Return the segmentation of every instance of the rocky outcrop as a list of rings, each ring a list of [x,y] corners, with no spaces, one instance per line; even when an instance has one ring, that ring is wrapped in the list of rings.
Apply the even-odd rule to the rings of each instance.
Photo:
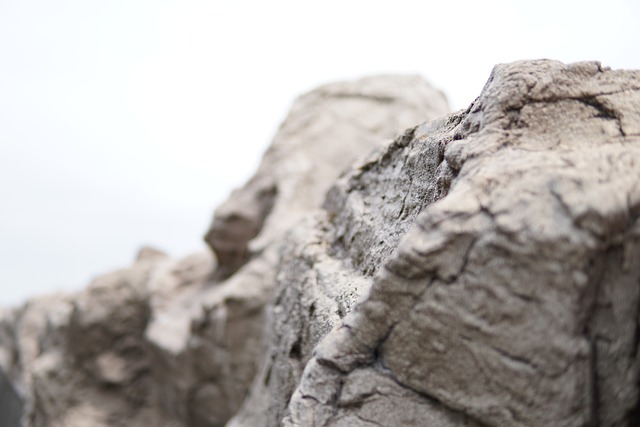
[[[204,239],[215,253],[219,264],[216,274],[222,278],[230,276],[250,259],[260,253],[311,210],[321,205],[325,194],[340,173],[359,157],[385,144],[399,132],[420,122],[446,114],[449,110],[446,99],[442,93],[434,89],[418,76],[394,77],[367,77],[356,82],[335,83],[323,86],[297,99],[266,153],[256,173],[244,187],[235,191],[216,211],[213,222]]]
[[[0,364],[7,379],[25,399],[28,425],[73,426],[125,425],[266,427],[289,426],[636,426],[640,418],[640,71],[613,71],[593,62],[569,64],[543,60],[497,65],[477,100],[466,110],[443,116],[446,103],[439,93],[415,78],[374,78],[323,87],[297,101],[254,177],[219,208],[206,238],[218,260],[206,252],[175,261],[154,250],[143,250],[133,267],[104,276],[78,295],[36,299],[0,318]],[[399,127],[409,128],[390,142],[383,141]]]
[[[284,253],[310,254],[304,263],[299,255],[283,259],[280,272],[297,272],[277,287],[274,313],[302,313],[296,318],[275,315],[268,341],[276,343],[266,361],[265,384],[285,384],[279,391],[295,390],[287,403],[269,397],[263,407],[278,414],[268,425],[278,425],[281,415],[285,426],[462,425],[529,426],[636,425],[640,421],[638,334],[640,283],[640,72],[607,70],[596,63],[563,64],[550,61],[533,61],[496,66],[480,97],[467,110],[414,128],[371,161],[358,166],[334,187],[327,198],[326,210],[308,232],[293,234]],[[344,277],[342,282],[308,281],[309,277]],[[312,334],[319,324],[334,326],[327,334]],[[315,313],[337,313],[323,322]],[[355,307],[340,302],[360,297]]]
[[[240,407],[254,378],[262,350],[265,315],[264,308],[272,298],[281,240],[284,232],[321,205],[326,190],[345,168],[357,158],[382,145],[400,131],[414,123],[443,114],[448,108],[444,96],[418,77],[372,77],[349,83],[329,84],[303,96],[295,102],[289,115],[279,130],[256,173],[244,187],[235,191],[217,211],[211,228],[206,237],[217,257],[218,263],[208,289],[196,297],[171,298],[151,321],[146,334],[156,371],[162,379],[160,387],[162,419],[197,426],[223,425]],[[166,344],[167,325],[171,323],[183,325],[170,346]],[[170,311],[169,321],[160,320]]]
[[[146,423],[153,414],[153,402],[149,397],[150,380],[150,365],[146,354],[143,336],[150,313],[147,284],[169,260],[165,257],[148,256],[142,250],[138,261],[130,268],[113,272],[98,278],[84,291],[72,296],[52,296],[35,299],[2,319],[5,330],[13,330],[14,340],[3,339],[2,347],[12,355],[5,367],[23,392],[27,405],[25,425],[34,426],[121,426]]]
[[[85,290],[75,295],[39,298],[1,318],[1,366],[7,368],[13,383],[18,384],[27,405],[26,424],[35,426],[136,425],[179,426],[222,426],[239,409],[253,380],[262,353],[265,307],[272,297],[281,240],[286,230],[320,207],[327,189],[347,166],[410,125],[447,113],[446,98],[417,76],[399,77],[370,77],[354,82],[326,85],[299,98],[275,138],[255,176],[218,209],[207,239],[218,258],[214,261],[209,254],[196,254],[181,260],[171,260],[157,250],[145,247],[132,267],[100,277]]]

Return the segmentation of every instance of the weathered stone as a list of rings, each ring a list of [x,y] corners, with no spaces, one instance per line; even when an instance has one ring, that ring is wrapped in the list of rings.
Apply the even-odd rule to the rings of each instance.
[[[377,186],[338,186],[328,200],[330,220],[320,223],[328,253],[342,261],[344,271],[375,274],[370,290],[361,296],[362,300],[314,349],[289,404],[284,425],[355,425],[405,425],[394,411],[379,411],[374,419],[360,410],[370,398],[380,407],[390,406],[394,396],[377,391],[390,381],[408,391],[424,406],[439,402],[426,413],[468,416],[467,422],[498,426],[579,425],[629,426],[638,424],[640,362],[637,338],[640,290],[640,136],[631,118],[637,116],[640,96],[640,72],[603,69],[598,63],[561,64],[550,60],[497,65],[480,97],[465,111],[417,128],[408,146],[416,145],[431,161],[410,165],[411,154],[366,182],[378,182]],[[407,199],[410,213],[422,210],[394,250],[384,245],[393,240],[385,214],[395,209],[404,212]],[[355,374],[364,370],[371,374],[360,377],[360,388],[373,391],[354,404],[349,383]],[[393,204],[369,194],[385,196],[399,185],[407,198]],[[373,165],[382,165],[394,156],[384,152]],[[379,250],[371,251],[374,233],[381,234]],[[411,184],[403,186],[400,169],[405,167]],[[382,268],[375,262],[393,250]],[[401,213],[397,222],[402,233]]]
[[[278,238],[311,209],[320,206],[326,192],[340,173],[359,157],[380,146],[406,128],[447,113],[449,109],[446,99],[442,93],[434,89],[418,76],[382,76],[365,78],[357,81],[328,84],[298,98],[267,151],[254,177],[241,189],[234,191],[229,199],[216,210],[214,221],[205,239],[216,254],[219,264],[217,273],[222,279],[232,274],[252,257]]]
[[[10,349],[10,357],[3,357],[2,365],[23,395],[26,402],[24,424],[28,426],[47,426],[128,425],[144,423],[149,414],[149,367],[142,337],[149,315],[147,283],[166,258],[155,255],[141,258],[130,268],[114,272],[97,278],[83,291],[73,296],[53,295],[30,300],[27,304],[2,317],[3,329],[13,333],[1,337],[1,347]]]
[[[417,76],[403,77],[370,77],[353,82],[329,84],[300,97],[279,130],[256,173],[242,189],[236,190],[216,212],[215,219],[206,239],[218,256],[218,267],[213,276],[214,284],[198,299],[189,298],[197,304],[196,310],[178,311],[181,323],[190,325],[189,335],[173,351],[165,351],[152,335],[156,322],[151,323],[147,335],[155,360],[160,361],[158,372],[168,373],[163,396],[168,396],[161,407],[178,408],[166,416],[182,422],[209,425],[223,425],[240,407],[256,374],[258,362],[264,354],[262,343],[265,321],[264,307],[272,299],[281,242],[284,233],[311,212],[319,208],[329,186],[354,160],[385,144],[385,138],[389,138],[411,125],[447,112],[445,97]],[[213,402],[203,403],[202,395],[215,394],[219,397]]]
[[[166,427],[227,425],[232,427],[422,425],[453,426],[636,426],[640,421],[640,149],[640,71],[611,71],[595,63],[563,64],[552,61],[527,61],[496,66],[480,96],[468,109],[433,120],[446,106],[441,95],[416,78],[375,78],[324,87],[298,99],[254,177],[219,208],[207,239],[219,257],[219,266],[208,252],[173,261],[155,249],[142,249],[133,267],[97,279],[89,288],[75,295],[38,298],[17,309],[0,313],[0,367],[11,388],[0,385],[0,393],[14,389],[25,404],[26,426],[153,425]],[[405,127],[411,127],[389,144],[383,140]],[[373,147],[377,151],[352,163]],[[351,164],[351,170],[339,177],[341,169]]]
[[[132,267],[97,278],[86,290],[73,295],[30,301],[24,308],[0,316],[0,363],[11,382],[24,391],[28,426],[151,425],[168,427],[224,425],[242,404],[253,381],[263,349],[265,307],[273,295],[283,233],[320,206],[328,187],[353,160],[366,154],[409,126],[448,111],[444,96],[417,77],[370,77],[355,82],[326,85],[299,98],[269,148],[256,175],[217,210],[216,219],[207,237],[218,256],[217,264],[209,253],[195,254],[180,260],[172,260],[156,248],[142,247]],[[321,322],[314,336],[316,340],[328,333],[329,323]]]

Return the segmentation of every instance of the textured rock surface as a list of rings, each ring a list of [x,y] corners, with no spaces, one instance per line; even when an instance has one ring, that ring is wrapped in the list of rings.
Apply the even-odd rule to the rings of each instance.
[[[267,151],[256,173],[246,186],[234,192],[228,200],[217,209],[212,225],[205,238],[217,257],[219,263],[218,272],[224,278],[233,273],[252,257],[259,253],[313,208],[320,206],[326,192],[340,173],[354,161],[374,148],[386,145],[387,141],[406,128],[450,112],[445,96],[417,76],[384,76],[364,78],[358,81],[328,84],[298,98]]]
[[[496,66],[481,95],[468,110],[416,128],[408,144],[400,140],[376,160],[352,172],[352,181],[339,183],[328,198],[328,217],[314,229],[325,230],[315,243],[343,265],[333,275],[373,275],[370,289],[360,294],[362,302],[336,324],[312,351],[301,356],[309,358],[285,414],[284,425],[318,426],[423,425],[430,415],[434,425],[557,426],[601,425],[605,426],[638,425],[639,401],[638,327],[640,280],[640,72],[607,70],[596,63],[563,64],[547,60]],[[417,215],[396,249],[393,227],[394,207],[403,234],[403,214]],[[389,383],[415,405],[411,411],[395,403],[398,391],[388,392]],[[389,188],[407,196],[392,208],[386,204]],[[411,167],[412,151],[436,153]],[[300,281],[286,286],[298,287],[303,302],[307,287]],[[384,167],[393,154],[403,161],[392,161],[396,169]],[[392,252],[382,267],[377,260]],[[299,275],[311,274],[312,264]],[[340,288],[348,290],[351,279]]]
[[[272,298],[283,233],[320,206],[327,189],[347,166],[410,125],[447,113],[446,98],[417,76],[399,77],[387,76],[327,85],[298,99],[265,156],[258,171],[245,187],[234,192],[228,201],[218,209],[207,239],[219,257],[217,264],[209,254],[195,254],[180,260],[171,260],[153,248],[143,248],[132,267],[99,278],[84,291],[75,295],[41,298],[0,317],[0,366],[7,369],[7,376],[19,389],[27,405],[26,424],[36,426],[116,426],[120,425],[189,426],[222,426],[239,409],[253,380],[262,354],[266,304]],[[320,324],[318,339],[329,330]]]
[[[432,120],[444,105],[441,95],[415,79],[375,78],[324,87],[298,100],[253,179],[220,207],[206,239],[219,257],[219,266],[206,252],[174,261],[153,249],[142,250],[133,267],[101,277],[79,295],[40,298],[0,316],[0,367],[26,404],[28,426],[124,425],[265,427],[272,426],[637,426],[640,418],[640,71],[612,71],[592,62],[567,65],[552,61],[528,61],[496,66],[479,98],[466,110]],[[373,146],[378,149],[338,178],[341,169]],[[398,126],[411,127],[390,143],[382,143]]]
[[[287,402],[315,345],[351,310],[360,295],[364,294],[370,286],[372,273],[397,245],[398,240],[423,207],[438,196],[446,185],[446,168],[438,167],[442,159],[444,145],[439,139],[446,129],[452,130],[459,121],[458,115],[410,129],[391,144],[381,149],[340,179],[330,191],[325,202],[325,210],[292,231],[286,238],[276,279],[275,297],[269,323],[269,348],[249,399],[231,425],[278,425],[285,413]],[[421,180],[413,179],[414,170]]]
[[[27,425],[40,426],[121,426],[147,423],[153,403],[149,398],[149,366],[142,338],[149,315],[147,283],[164,262],[162,257],[141,257],[132,267],[99,277],[85,290],[74,296],[43,297],[32,301],[14,313],[11,323],[16,331],[12,351],[14,355],[10,373],[18,379],[28,404],[26,416]]]
[[[329,185],[357,158],[363,156],[412,124],[444,114],[448,108],[444,96],[418,77],[368,77],[354,82],[329,84],[300,97],[295,103],[264,156],[258,170],[245,187],[235,191],[217,211],[206,239],[217,255],[218,265],[212,280],[216,284],[198,298],[186,297],[196,308],[188,311],[173,296],[166,309],[178,313],[172,317],[190,329],[177,346],[169,348],[162,343],[166,328],[153,320],[148,328],[147,339],[160,373],[167,379],[162,382],[162,410],[172,408],[163,418],[195,426],[223,425],[240,407],[255,376],[259,360],[263,354],[262,342],[265,320],[264,306],[272,299],[282,235],[308,213],[319,208]]]

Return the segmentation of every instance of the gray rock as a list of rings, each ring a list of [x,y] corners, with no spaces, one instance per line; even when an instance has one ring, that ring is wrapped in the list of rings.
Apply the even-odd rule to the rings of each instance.
[[[331,330],[312,351],[288,406],[285,426],[382,425],[459,425],[526,426],[637,425],[640,405],[637,336],[640,295],[640,137],[637,126],[640,95],[640,72],[606,70],[597,63],[563,64],[551,61],[530,61],[496,66],[480,97],[465,111],[417,128],[407,147],[416,146],[429,160],[410,165],[410,153],[383,170],[385,175],[366,180],[378,183],[378,193],[373,186],[339,185],[328,199],[329,217],[317,227],[326,230],[322,244],[347,273],[374,274],[370,289],[360,294],[362,301]],[[383,391],[385,384],[395,384],[420,404],[421,421],[414,421],[404,409],[393,410],[395,394]],[[407,204],[410,214],[422,210],[407,229],[398,215],[399,233],[406,231],[396,248],[391,221],[393,209],[405,213]],[[400,186],[407,199],[386,207],[388,192]],[[394,157],[387,152],[372,163],[378,167]],[[372,230],[378,230],[380,248],[373,250]],[[391,409],[371,413],[369,402]],[[354,399],[353,376],[362,394]],[[382,269],[377,261],[391,252]],[[410,178],[402,180],[402,167]]]
[[[323,86],[298,98],[267,151],[256,173],[243,188],[235,191],[216,211],[213,223],[205,238],[217,257],[219,264],[217,274],[225,279],[274,241],[312,209],[320,206],[326,192],[341,172],[357,159],[377,147],[383,146],[398,133],[413,125],[449,113],[449,108],[446,99],[440,91],[434,89],[419,76],[379,76],[364,78],[358,81],[334,83]]]
[[[278,257],[276,253],[286,231],[320,207],[330,186],[347,166],[375,149],[384,149],[391,137],[407,127],[444,114],[448,109],[444,96],[418,77],[371,77],[352,83],[341,83],[328,85],[299,98],[294,105],[289,118],[285,121],[256,174],[245,188],[237,192],[217,211],[212,228],[207,238],[216,254],[220,252],[215,239],[217,227],[226,228],[227,218],[245,218],[240,207],[251,205],[246,199],[259,200],[262,196],[262,182],[274,183],[276,189],[272,208],[257,236],[251,241],[235,240],[228,244],[242,246],[242,253],[253,253],[254,259],[229,280],[245,283],[258,280],[252,287],[266,287],[264,305],[271,300],[274,283],[279,288],[275,300],[282,302],[269,311],[267,321],[276,335],[267,337],[268,348],[263,351],[259,346],[255,357],[263,357],[252,395],[231,425],[235,423],[257,426],[266,421],[277,424],[306,360],[295,356],[308,353],[319,338],[325,334],[339,317],[335,312],[353,304],[354,298],[347,296],[342,298],[344,279],[332,277],[333,268],[328,268],[326,277],[320,267],[308,279],[297,277],[297,271],[308,266],[299,264],[319,262],[313,253],[324,253],[324,247],[318,252],[314,247],[314,241],[303,232],[301,236],[309,244],[303,249],[279,255],[297,263],[287,271],[276,272]],[[301,281],[320,292],[298,302],[297,288],[286,285]],[[268,273],[251,274],[252,262],[259,262]],[[299,337],[298,331],[313,323],[309,336]],[[317,285],[318,280],[327,285],[335,280],[336,288],[329,290]],[[268,396],[283,396],[268,403]],[[367,282],[356,278],[361,286],[368,286]],[[340,299],[336,306],[331,305],[334,298]],[[322,302],[314,303],[315,297],[322,298]],[[275,368],[280,374],[272,375]]]
[[[433,123],[410,129],[393,142],[356,165],[353,171],[343,176],[328,193],[324,210],[291,231],[286,237],[276,281],[275,299],[270,310],[267,340],[269,347],[250,398],[230,426],[278,425],[285,413],[287,403],[315,346],[355,305],[359,296],[364,294],[370,286],[373,272],[395,247],[399,238],[425,204],[431,199],[422,200],[418,195],[428,192],[430,198],[437,198],[438,186],[426,189],[444,168],[437,169],[443,153],[435,137],[442,132],[430,133]],[[417,168],[424,182],[415,182],[409,173]],[[444,128],[453,129],[459,121],[445,119]]]
[[[38,426],[123,426],[146,422],[154,404],[149,395],[151,380],[149,373],[150,367],[142,337],[149,319],[150,311],[147,283],[165,261],[153,257],[138,260],[131,268],[120,270],[98,277],[82,292],[66,299],[64,308],[53,323],[52,318],[53,312],[49,307],[44,313],[50,330],[60,337],[47,346],[41,346],[30,370],[32,378],[33,405],[29,417],[29,425]],[[40,340],[48,334],[46,327],[41,333]]]
[[[167,379],[161,388],[164,399],[161,408],[174,408],[163,418],[190,425],[223,425],[243,404],[264,355],[265,306],[272,300],[282,239],[286,231],[321,206],[326,191],[339,175],[357,158],[363,157],[409,126],[445,113],[448,109],[445,97],[418,76],[382,76],[365,78],[354,82],[328,84],[297,99],[266,153],[256,173],[243,188],[235,191],[217,211],[206,239],[217,255],[218,265],[208,290],[195,298],[188,298],[197,307],[189,310],[177,309],[180,324],[190,324],[189,334],[183,334],[181,345],[169,351],[157,342],[162,334],[152,334],[156,322],[151,322],[147,335],[154,361],[158,361],[157,372],[165,373]],[[218,396],[212,401],[202,396]],[[329,326],[321,325],[325,333]]]
[[[13,311],[0,314],[0,366],[25,400],[25,426],[112,426],[149,425],[170,427],[191,426],[222,426],[240,409],[264,354],[265,306],[272,299],[283,234],[321,205],[328,188],[348,165],[411,125],[447,112],[446,98],[417,76],[399,77],[387,76],[327,85],[298,98],[254,177],[219,208],[207,239],[218,256],[216,262],[209,253],[196,254],[174,261],[155,248],[142,247],[133,266],[99,277],[85,290],[73,295],[40,297]],[[319,322],[314,341],[329,331],[329,322]]]
[[[325,86],[298,99],[254,177],[219,208],[206,238],[219,260],[204,252],[174,261],[155,249],[145,248],[131,267],[99,278],[79,294],[36,298],[16,309],[0,312],[0,411],[14,411],[24,400],[25,426],[114,426],[123,425],[260,427],[265,426],[540,426],[634,426],[640,423],[640,137],[640,71],[612,71],[592,62],[567,65],[547,60],[497,65],[479,98],[467,110],[437,118],[447,108],[443,96],[417,78],[374,78]],[[392,143],[384,139],[407,127]]]

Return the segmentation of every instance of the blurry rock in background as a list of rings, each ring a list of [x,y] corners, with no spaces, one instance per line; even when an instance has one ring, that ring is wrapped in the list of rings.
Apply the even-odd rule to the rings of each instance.
[[[218,260],[206,252],[174,261],[154,248],[142,248],[133,266],[97,278],[86,289],[75,294],[37,297],[0,318],[0,360],[10,380],[19,387],[25,406],[25,418],[27,426],[222,426],[241,407],[262,357],[266,304],[271,300],[282,235],[311,212],[319,209],[329,187],[352,162],[385,145],[406,128],[449,112],[445,96],[418,76],[377,76],[350,82],[329,84],[304,95],[295,102],[253,178],[218,209],[206,238]]]

